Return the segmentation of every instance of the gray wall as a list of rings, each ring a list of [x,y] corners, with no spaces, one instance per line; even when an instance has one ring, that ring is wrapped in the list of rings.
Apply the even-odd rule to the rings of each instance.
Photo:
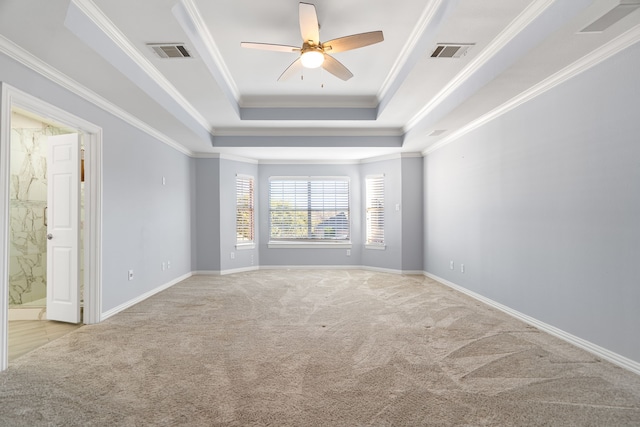
[[[196,251],[195,256],[195,271],[220,271],[220,260],[220,159],[214,158],[196,158],[195,163],[195,192],[196,196],[195,209],[195,232],[192,236],[195,242]]]
[[[4,55],[0,53],[0,80],[101,127],[103,132],[102,258],[103,287],[102,292],[102,312],[110,310],[191,271],[191,159],[132,126],[68,91]],[[171,269],[162,271],[161,266],[162,261],[171,261]],[[134,281],[128,281],[127,273],[129,269],[134,269]],[[167,184],[162,186],[163,175]]]
[[[253,175],[255,182],[254,194],[255,198],[254,202],[257,208],[257,195],[259,185],[265,185],[258,182],[258,165],[256,164],[220,159],[220,166],[220,255],[220,270],[224,271],[259,266],[258,250],[259,244],[259,226],[258,221],[261,211],[256,209],[254,213],[256,222],[256,244],[255,249],[236,250],[236,174]],[[231,253],[235,255],[231,259]]]
[[[357,243],[361,244],[364,242],[366,230],[364,206],[365,202],[365,181],[367,175],[384,174],[385,218],[385,250],[363,248],[362,253],[362,265],[370,267],[398,270],[402,270],[402,218],[401,211],[396,211],[396,205],[402,206],[402,183],[401,158],[361,164],[361,177],[363,213],[360,221],[362,232],[362,241]]]
[[[640,114],[640,85],[637,80],[640,67],[640,44],[636,44],[604,62],[425,157],[425,270],[528,315],[636,361],[640,361],[640,309],[640,284],[638,270],[640,255]],[[459,264],[465,263],[466,273],[460,273]],[[449,260],[455,261],[455,270],[449,270]]]
[[[401,208],[401,217],[400,222],[402,229],[402,243],[401,270],[407,272],[423,272],[423,162],[422,158],[414,157],[413,158],[401,158],[402,170],[401,180],[402,186],[401,193],[402,197]]]

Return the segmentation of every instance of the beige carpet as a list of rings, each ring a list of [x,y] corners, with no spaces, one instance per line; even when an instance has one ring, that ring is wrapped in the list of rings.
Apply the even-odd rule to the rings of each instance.
[[[85,326],[16,360],[9,370],[0,374],[0,426],[146,426],[192,425],[353,426],[463,425],[633,426],[640,426],[640,377],[612,365],[428,279],[359,271],[262,271],[219,277],[193,277],[98,325]]]

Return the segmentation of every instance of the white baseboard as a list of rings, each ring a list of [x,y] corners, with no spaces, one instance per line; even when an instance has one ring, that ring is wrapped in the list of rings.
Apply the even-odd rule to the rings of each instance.
[[[432,279],[488,305],[514,317],[541,330],[589,352],[618,366],[640,375],[640,363],[620,355],[581,338],[508,307],[456,284],[425,271],[423,274],[427,277]]]
[[[422,276],[423,272],[420,270],[401,270],[385,268],[379,267],[367,266],[363,266],[365,265],[356,267],[356,268],[364,270],[384,273],[404,275],[418,275]]]
[[[190,277],[194,274],[190,272],[189,273],[182,275],[159,287],[145,293],[114,308],[102,313],[101,316],[100,321],[103,321],[126,309],[135,305],[160,292],[161,292]]]
[[[352,269],[372,271],[392,274],[413,275],[423,275],[423,270],[401,270],[359,265],[262,265],[260,266],[254,266],[235,269],[221,270],[204,270],[194,271],[192,275],[226,275],[251,271],[266,270],[349,270],[354,270]]]
[[[260,269],[260,267],[256,266],[250,266],[252,267],[248,267],[240,268],[223,270],[219,272],[219,275],[225,275],[239,273],[247,272],[251,271],[255,271]]]
[[[262,265],[258,268],[261,270],[326,270],[343,270],[362,269],[362,266],[352,265]]]

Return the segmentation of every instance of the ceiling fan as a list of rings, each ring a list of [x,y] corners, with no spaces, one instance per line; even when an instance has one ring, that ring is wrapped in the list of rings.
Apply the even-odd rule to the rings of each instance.
[[[344,65],[328,54],[335,53],[356,49],[384,41],[382,30],[351,35],[338,38],[322,43],[319,38],[319,27],[315,5],[307,3],[299,2],[299,20],[302,39],[302,47],[266,43],[242,42],[240,47],[281,52],[300,52],[300,56],[279,76],[278,81],[285,80],[300,71],[301,67],[310,68],[316,68],[320,67],[339,78],[346,81],[354,76]]]

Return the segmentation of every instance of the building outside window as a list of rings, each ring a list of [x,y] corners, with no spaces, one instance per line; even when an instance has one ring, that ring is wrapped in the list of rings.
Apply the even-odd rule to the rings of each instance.
[[[269,185],[270,242],[330,242],[337,243],[350,241],[349,177],[270,177]]]

